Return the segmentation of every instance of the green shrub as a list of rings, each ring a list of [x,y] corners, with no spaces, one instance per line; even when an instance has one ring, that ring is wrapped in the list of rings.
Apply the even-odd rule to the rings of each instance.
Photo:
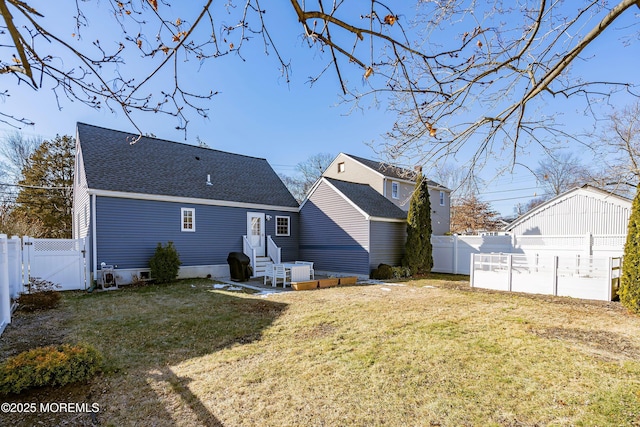
[[[19,308],[25,311],[33,311],[53,308],[58,305],[58,304],[62,296],[55,290],[60,288],[61,286],[52,282],[35,277],[29,277],[29,293],[21,294],[17,300]]]
[[[74,346],[67,344],[56,346],[39,347],[19,354],[8,359],[0,365],[0,394],[18,393],[29,388],[47,386],[61,386],[75,382],[86,381],[99,371],[102,360],[101,354],[94,347],[84,344]]]
[[[626,244],[625,245],[620,287],[618,292],[621,304],[633,312],[640,314],[640,185],[632,205],[632,209],[629,221]]]
[[[387,280],[393,278],[393,271],[391,266],[386,264],[379,264],[377,268],[372,271],[370,275],[371,278],[377,280]]]
[[[396,267],[392,267],[392,274],[394,279],[402,279],[406,278],[411,277],[411,271],[409,267],[397,266]]]
[[[163,247],[161,243],[159,243],[152,257],[149,262],[151,277],[158,283],[165,283],[170,282],[176,279],[181,263],[178,252],[173,245],[173,242],[168,242],[167,246]]]

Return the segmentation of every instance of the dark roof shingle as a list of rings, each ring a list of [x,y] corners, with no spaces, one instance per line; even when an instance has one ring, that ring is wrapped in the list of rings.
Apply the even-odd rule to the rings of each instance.
[[[267,161],[263,159],[149,137],[143,137],[132,146],[128,142],[137,135],[81,123],[77,123],[77,129],[88,186],[92,189],[227,201],[297,208],[298,204]],[[207,185],[207,174],[211,177],[212,185]]]
[[[407,215],[404,211],[389,200],[380,194],[367,184],[361,184],[343,181],[324,177],[328,182],[334,186],[350,200],[366,213],[373,217],[377,217],[393,219],[406,219]]]

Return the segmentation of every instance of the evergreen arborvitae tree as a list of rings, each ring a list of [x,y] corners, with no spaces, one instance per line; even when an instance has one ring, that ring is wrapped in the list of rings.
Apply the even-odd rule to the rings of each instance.
[[[31,237],[70,238],[72,233],[72,191],[74,176],[75,146],[75,139],[69,136],[57,136],[53,140],[44,142],[33,152],[22,172],[23,178],[18,182],[21,186],[12,215],[27,217],[39,221],[42,225],[42,235]]]
[[[417,174],[416,187],[412,196],[407,219],[407,239],[405,247],[405,253],[403,261],[403,265],[409,268],[412,275],[429,273],[433,265],[431,238],[432,233],[431,216],[431,209],[429,196],[428,183],[421,174]]]
[[[630,310],[636,313],[640,313],[640,184],[632,205],[632,210],[629,221],[627,238],[624,251],[624,257],[619,294],[621,303]]]

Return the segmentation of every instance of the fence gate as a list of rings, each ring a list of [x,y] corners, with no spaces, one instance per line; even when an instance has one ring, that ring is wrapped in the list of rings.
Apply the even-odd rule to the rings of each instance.
[[[23,241],[23,271],[25,275],[25,285],[30,277],[35,277],[61,285],[60,290],[82,290],[87,289],[87,280],[85,256],[86,252],[85,239],[36,239],[24,236]]]

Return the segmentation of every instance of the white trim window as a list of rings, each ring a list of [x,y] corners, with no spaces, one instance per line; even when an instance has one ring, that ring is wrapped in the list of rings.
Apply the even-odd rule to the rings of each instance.
[[[275,236],[290,236],[290,216],[275,216]]]
[[[394,181],[392,181],[391,185],[392,191],[391,191],[393,200],[394,199],[399,199],[399,183]]]
[[[440,191],[439,194],[439,198],[440,206],[445,206],[445,193],[444,191]]]
[[[181,208],[181,231],[195,232],[195,208]]]
[[[342,173],[345,172],[345,163],[343,162],[339,162],[337,166],[338,166],[338,173]]]

